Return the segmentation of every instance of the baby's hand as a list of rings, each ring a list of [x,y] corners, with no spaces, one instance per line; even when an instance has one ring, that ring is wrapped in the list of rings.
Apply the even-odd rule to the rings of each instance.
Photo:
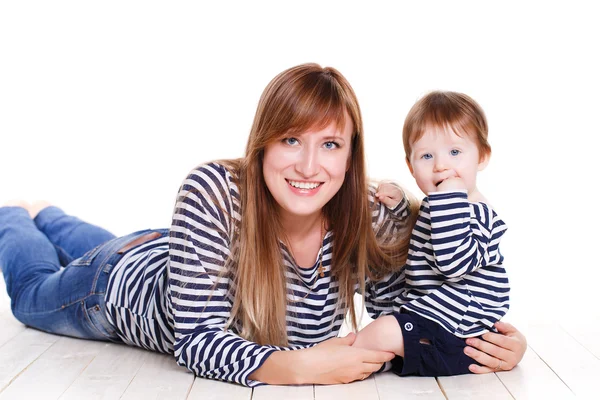
[[[466,186],[461,178],[457,177],[450,177],[441,182],[437,187],[437,191],[439,192],[443,191],[466,190]]]
[[[386,182],[381,182],[377,189],[376,198],[380,201],[390,209],[394,209],[401,201],[404,195],[401,189],[396,185],[392,183]]]

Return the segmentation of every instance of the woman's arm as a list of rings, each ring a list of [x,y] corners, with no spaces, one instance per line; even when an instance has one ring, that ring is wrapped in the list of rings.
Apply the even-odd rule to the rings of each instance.
[[[378,237],[392,237],[400,231],[405,229],[411,211],[411,207],[414,207],[409,198],[406,191],[397,184],[389,182],[381,185],[382,194],[377,191],[380,190],[372,185],[369,186],[369,202],[371,206],[372,214],[372,225],[375,232]],[[384,205],[389,202],[385,200],[383,192],[394,191],[393,197],[390,201],[395,204],[392,208]],[[380,197],[377,196],[378,192]]]
[[[501,322],[496,322],[495,327],[501,333],[494,333],[490,332],[482,335],[482,339],[474,338],[467,339],[468,346],[464,350],[467,355],[482,365],[472,364],[468,367],[472,373],[487,373],[502,370],[507,371],[512,369],[520,362],[524,355],[527,348],[527,342],[525,336],[509,323]]]
[[[223,273],[230,252],[231,220],[235,209],[230,191],[229,176],[224,167],[210,163],[192,171],[182,185],[177,199],[170,231],[169,252],[168,287],[172,308],[175,338],[174,353],[178,363],[186,367],[198,376],[229,381],[253,387],[259,382],[252,382],[248,377],[254,370],[258,369],[269,355],[278,349],[268,346],[261,346],[240,337],[228,324],[231,314],[232,303],[229,277]]]
[[[351,333],[343,338],[332,338],[313,347],[294,351],[280,351],[272,353],[260,368],[250,375],[250,379],[266,383],[283,385],[288,384],[333,384],[348,383],[354,381],[364,379],[381,368],[384,362],[391,361],[395,354],[389,352],[368,350],[352,346],[356,338],[355,334]]]
[[[231,250],[231,218],[240,208],[233,200],[238,195],[231,193],[228,174],[224,168],[215,164],[209,164],[194,170],[183,183],[176,204],[170,234],[170,255],[168,289],[171,296],[175,336],[174,351],[177,361],[200,377],[230,381],[249,386],[256,386],[262,382],[283,384],[306,383],[335,383],[361,378],[360,374],[376,369],[393,354],[353,349],[343,340],[333,339],[313,347],[299,346],[284,348],[272,346],[262,346],[238,336],[235,326],[228,326],[233,302],[229,278],[223,271]]]
[[[373,229],[377,236],[381,238],[391,238],[396,236],[398,232],[406,229],[407,220],[411,212],[411,205],[405,191],[395,184],[387,184],[397,188],[400,196],[400,201],[392,208],[388,208],[383,201],[377,199],[376,195],[377,189],[373,186],[369,186],[369,200],[372,212],[371,216]],[[376,318],[381,315],[393,313],[394,309],[394,305],[396,300],[404,286],[405,276],[402,268],[399,265],[397,270],[388,274],[382,279],[378,281],[373,281],[366,278],[365,287],[365,305],[369,314],[372,318]]]

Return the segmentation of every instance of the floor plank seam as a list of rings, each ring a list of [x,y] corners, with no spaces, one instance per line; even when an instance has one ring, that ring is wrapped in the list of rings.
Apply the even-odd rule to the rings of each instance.
[[[53,346],[55,345],[58,340],[57,338],[52,344],[30,362],[9,381],[8,384],[1,388],[0,389],[0,393],[1,393],[13,383],[20,376],[34,363]],[[25,327],[27,328],[19,333],[21,334],[27,331],[27,330],[31,330],[33,328]],[[17,334],[15,337],[18,336]]]
[[[376,392],[378,400],[379,399],[381,399],[381,396],[379,392],[379,387],[378,387],[376,374],[372,374],[375,385]]]
[[[516,398],[512,393],[508,387],[503,381],[499,374],[495,372],[494,374],[496,377],[505,388],[507,392],[508,392],[512,399],[516,400]]]
[[[12,336],[5,341],[4,343],[0,344],[0,349],[17,336],[22,333],[28,328],[25,325],[25,329],[21,330],[22,331],[17,332]]]
[[[537,356],[552,372],[569,390],[572,394],[576,396],[576,394],[570,387],[554,369],[549,365],[539,353],[534,350],[534,348],[530,346],[529,344],[528,349],[534,352]]]
[[[194,375],[194,379],[191,380],[191,383],[188,389],[184,398],[187,400],[189,397],[193,388],[197,378]]]
[[[446,400],[448,400],[448,397],[444,389],[442,384],[441,383],[439,378],[437,377],[435,377],[436,382],[442,394]]]
[[[9,338],[6,342],[1,345],[0,344],[0,349],[7,343],[12,340],[17,336],[23,332],[24,331],[19,331],[21,332],[18,332],[13,336]]]
[[[99,351],[97,354],[93,356],[91,360],[81,369],[80,373],[76,376],[59,396],[58,399],[59,399],[69,390],[71,386],[87,369],[91,363],[95,360],[99,353]]]
[[[559,323],[559,327],[577,343],[582,347],[594,357],[599,360],[600,360],[600,358],[594,354],[594,352],[587,348],[585,344],[581,343],[575,336],[571,334],[569,330],[565,328],[561,325]]]
[[[148,359],[144,357],[143,361],[138,368],[131,378],[127,385],[119,397],[119,399],[122,398],[127,391],[130,386],[135,379],[135,378],[142,368],[146,363]]]

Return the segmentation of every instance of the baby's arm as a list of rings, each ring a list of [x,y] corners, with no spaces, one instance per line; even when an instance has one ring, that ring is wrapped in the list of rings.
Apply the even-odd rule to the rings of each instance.
[[[447,278],[459,278],[475,271],[483,265],[491,265],[501,263],[501,257],[498,251],[498,243],[506,228],[504,224],[490,207],[483,203],[477,203],[470,207],[466,192],[457,192],[431,193],[428,198],[431,229],[431,242],[435,264],[439,272]]]
[[[387,315],[378,318],[358,332],[356,339],[353,346],[372,350],[391,352],[402,357],[404,356],[404,345],[402,331],[395,317],[391,315]]]

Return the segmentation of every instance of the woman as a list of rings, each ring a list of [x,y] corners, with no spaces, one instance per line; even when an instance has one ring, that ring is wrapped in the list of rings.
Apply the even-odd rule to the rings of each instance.
[[[176,355],[177,362],[200,376],[231,381],[250,386],[261,384],[340,383],[363,379],[392,359],[394,354],[351,347],[355,336],[335,338],[348,310],[355,325],[353,295],[356,290],[364,293],[367,308],[373,316],[391,312],[392,302],[404,282],[398,268],[405,261],[410,230],[409,202],[405,199],[391,211],[373,200],[374,191],[367,188],[360,109],[350,85],[338,71],[309,63],[286,70],[270,81],[260,100],[244,158],[205,164],[192,171],[180,188],[170,230],[144,231],[120,238],[44,204],[0,208],[0,260],[15,316],[23,323],[53,333],[125,343]],[[502,360],[510,368],[518,363],[526,346],[523,337],[510,326],[507,335],[492,335],[488,342],[480,341],[473,356],[482,372]]]

